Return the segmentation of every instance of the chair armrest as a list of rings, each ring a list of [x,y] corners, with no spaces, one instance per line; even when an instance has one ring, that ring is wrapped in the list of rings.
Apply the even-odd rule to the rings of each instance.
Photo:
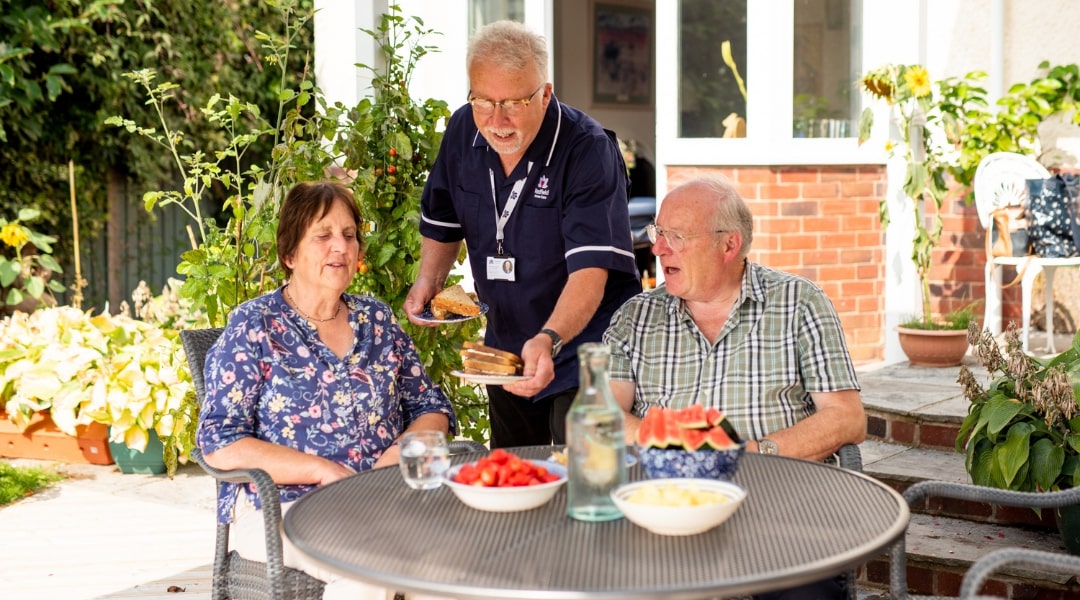
[[[979,485],[955,482],[935,481],[922,481],[911,486],[903,492],[903,496],[910,506],[914,507],[916,503],[931,497],[941,497],[1029,508],[1056,508],[1080,504],[1080,487],[1071,488],[1064,490],[1048,492],[1024,492],[998,489]]]
[[[284,568],[281,532],[282,518],[279,493],[276,485],[268,474],[263,470],[255,468],[227,470],[218,469],[209,465],[205,460],[199,448],[195,446],[189,456],[219,482],[240,483],[254,483],[256,491],[262,505],[268,573],[282,573]],[[274,586],[281,585],[279,580]]]
[[[974,598],[989,576],[1001,567],[1013,564],[1022,565],[1035,568],[1060,570],[1064,574],[1073,574],[1080,573],[1080,556],[1021,548],[1003,548],[988,553],[976,561],[970,568],[963,578],[960,590],[959,598],[964,599]]]
[[[484,453],[488,451],[487,447],[473,440],[454,440],[449,443],[449,451],[450,455],[468,454],[475,453]]]
[[[863,467],[860,448],[856,445],[852,444],[845,444],[838,449],[837,453],[839,466],[846,469],[858,472],[863,472]]]

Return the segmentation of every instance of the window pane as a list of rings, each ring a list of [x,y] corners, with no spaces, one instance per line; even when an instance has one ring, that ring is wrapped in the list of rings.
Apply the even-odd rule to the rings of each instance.
[[[728,120],[729,114],[745,120],[746,100],[739,86],[735,71],[725,61],[722,54],[722,41],[730,41],[732,62],[739,76],[746,80],[747,0],[680,0],[680,42],[679,136],[686,138],[715,137],[735,137],[741,129],[725,125],[726,119],[730,125],[736,118]],[[745,124],[741,131],[745,136]]]
[[[793,137],[856,137],[859,98],[857,88],[858,74],[854,68],[861,63],[859,55],[862,0],[795,0],[794,13],[793,110]]]
[[[524,6],[524,0],[471,0],[470,5],[469,34],[470,38],[473,33],[481,27],[494,21],[506,19],[521,22],[525,21]]]

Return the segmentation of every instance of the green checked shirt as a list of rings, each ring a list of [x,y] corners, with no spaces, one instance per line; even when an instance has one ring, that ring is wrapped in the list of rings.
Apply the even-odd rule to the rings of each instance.
[[[743,439],[760,439],[772,432],[787,428],[816,411],[810,393],[859,389],[839,319],[832,304],[821,288],[804,278],[747,262],[740,297],[714,345],[696,327],[683,301],[661,287],[632,297],[615,313],[603,341],[611,348],[610,371],[612,380],[633,380],[636,386],[633,413],[640,417],[653,405],[681,408],[697,403],[722,410]]]

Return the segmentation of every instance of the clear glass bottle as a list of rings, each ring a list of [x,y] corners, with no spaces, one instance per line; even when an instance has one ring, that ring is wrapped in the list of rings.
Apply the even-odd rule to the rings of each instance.
[[[568,413],[566,430],[568,453],[567,509],[569,517],[584,521],[605,521],[621,518],[622,514],[610,499],[610,491],[627,480],[626,452],[623,413],[616,401],[610,386],[608,371],[609,349],[601,343],[582,344],[578,350],[580,373],[579,390]]]

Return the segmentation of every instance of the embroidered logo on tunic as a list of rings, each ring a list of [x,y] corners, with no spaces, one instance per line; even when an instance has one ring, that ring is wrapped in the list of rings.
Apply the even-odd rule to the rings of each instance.
[[[548,187],[548,178],[543,174],[539,179],[537,184],[534,190],[534,197],[542,198],[546,199],[549,195],[550,191]]]

